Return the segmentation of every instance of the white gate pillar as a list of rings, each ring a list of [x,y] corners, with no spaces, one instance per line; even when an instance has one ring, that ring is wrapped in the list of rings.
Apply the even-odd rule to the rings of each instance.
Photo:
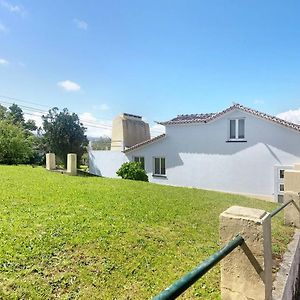
[[[71,175],[76,175],[77,173],[77,155],[73,153],[69,153],[67,156],[67,173],[69,173]]]
[[[46,156],[46,169],[48,170],[52,170],[56,169],[56,163],[55,154],[53,153],[47,153]]]

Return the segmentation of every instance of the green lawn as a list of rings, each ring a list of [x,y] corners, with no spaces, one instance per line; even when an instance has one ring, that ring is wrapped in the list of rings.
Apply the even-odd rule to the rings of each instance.
[[[72,177],[29,166],[0,166],[0,223],[0,298],[13,299],[77,299],[149,299],[202,261],[219,248],[218,225],[218,215],[231,205],[237,205],[261,208],[270,211],[274,209],[274,204],[235,195],[225,194],[194,189],[169,187],[140,182],[89,177]],[[184,298],[211,299],[219,299],[219,267],[217,266],[208,273],[185,294]],[[276,256],[281,255],[289,240],[293,230],[282,225],[282,214],[273,220],[273,249]]]

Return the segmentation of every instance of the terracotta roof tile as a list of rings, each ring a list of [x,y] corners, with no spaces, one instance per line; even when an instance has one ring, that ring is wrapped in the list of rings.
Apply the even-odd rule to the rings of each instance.
[[[189,114],[183,115],[178,115],[178,116],[174,118],[167,122],[173,122],[171,123],[178,122],[183,122],[187,121],[192,122],[201,122],[209,118],[214,116],[217,113],[208,113],[204,114],[193,114],[187,115]]]
[[[166,136],[166,134],[162,134],[153,138],[137,144],[124,150],[123,152],[126,153],[136,149],[147,144],[149,144],[158,140]]]
[[[180,115],[168,121],[164,122],[157,122],[158,124],[165,125],[181,124],[200,123],[207,123],[216,119],[233,110],[238,109],[248,113],[276,123],[296,130],[300,131],[300,125],[290,122],[284,120],[274,116],[263,113],[236,103],[230,107],[218,113],[200,114],[184,115]]]

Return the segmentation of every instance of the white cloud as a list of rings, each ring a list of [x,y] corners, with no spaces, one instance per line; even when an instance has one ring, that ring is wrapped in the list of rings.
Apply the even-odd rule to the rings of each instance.
[[[1,6],[8,10],[8,11],[12,13],[16,13],[22,16],[24,16],[26,12],[23,6],[19,5],[14,5],[7,1],[3,0],[0,1]]]
[[[156,124],[150,127],[150,132],[151,138],[155,137],[164,133],[165,133],[165,128],[164,126],[159,124]]]
[[[88,129],[86,133],[88,137],[99,137],[105,135],[111,137],[112,125],[112,121],[104,120],[100,120],[98,119],[89,112],[85,112],[81,114],[79,114],[79,117],[84,126]]]
[[[41,117],[43,114],[41,113],[33,112],[29,114],[25,112],[24,113],[24,117],[26,121],[30,119],[35,121],[37,127],[41,127],[42,125],[42,121]]]
[[[277,117],[285,120],[291,122],[298,124],[300,124],[300,107],[299,109],[293,110],[291,110],[284,112],[278,114]]]
[[[0,58],[0,65],[6,65],[10,63],[5,59],[1,58]]]
[[[66,81],[61,81],[57,83],[57,85],[67,91],[79,91],[81,89],[80,85],[74,82],[69,80],[64,80]]]
[[[77,28],[84,30],[87,30],[88,29],[88,25],[85,21],[77,19],[73,19],[73,22],[76,24]]]
[[[79,118],[88,122],[93,122],[97,121],[97,118],[92,115],[92,113],[86,112],[85,112],[81,114],[80,113]]]
[[[8,31],[8,28],[0,22],[0,32],[5,33],[9,32]]]

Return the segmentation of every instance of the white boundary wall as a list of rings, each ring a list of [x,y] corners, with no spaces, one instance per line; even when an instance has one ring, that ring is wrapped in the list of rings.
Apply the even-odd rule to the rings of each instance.
[[[115,151],[97,151],[89,150],[89,169],[90,173],[105,177],[117,178],[116,172],[120,167],[123,163],[128,161],[128,159],[124,153],[123,152]]]

